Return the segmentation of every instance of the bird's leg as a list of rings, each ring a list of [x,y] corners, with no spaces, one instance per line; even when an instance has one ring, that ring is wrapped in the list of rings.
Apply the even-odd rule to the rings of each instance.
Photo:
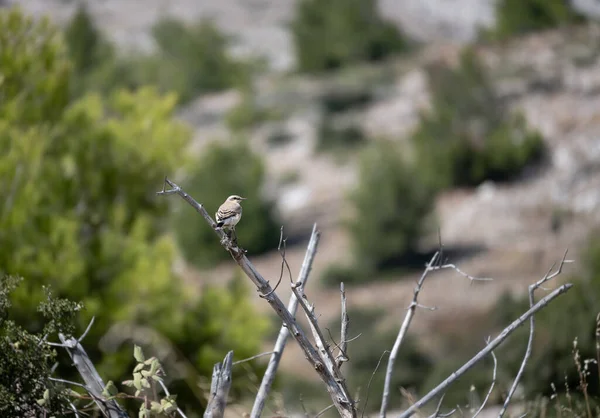
[[[239,248],[243,253],[247,253],[247,251],[241,247],[239,245],[237,241],[237,234],[235,228],[233,228],[232,231],[232,236],[233,236],[232,240],[233,244]]]

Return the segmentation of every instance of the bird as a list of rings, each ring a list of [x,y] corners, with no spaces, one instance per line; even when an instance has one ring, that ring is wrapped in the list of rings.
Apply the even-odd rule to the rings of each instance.
[[[231,231],[235,231],[235,227],[241,219],[242,213],[242,207],[240,202],[247,199],[238,195],[230,195],[218,209],[215,214],[215,218],[217,223],[217,227],[227,229]]]

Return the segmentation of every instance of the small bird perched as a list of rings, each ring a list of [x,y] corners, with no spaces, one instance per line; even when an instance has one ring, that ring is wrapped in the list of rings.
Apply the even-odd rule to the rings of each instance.
[[[217,227],[235,231],[235,227],[240,220],[242,215],[242,207],[240,202],[247,199],[236,195],[230,195],[218,209],[215,215],[215,218],[217,223]]]

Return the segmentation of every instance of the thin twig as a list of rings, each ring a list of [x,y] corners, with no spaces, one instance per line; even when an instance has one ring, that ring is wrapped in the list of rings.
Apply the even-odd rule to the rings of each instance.
[[[385,354],[389,354],[389,350],[385,350],[381,355],[375,368],[369,380],[366,390],[365,401],[362,412],[361,417],[362,418],[364,418],[364,414],[368,403],[370,387],[373,379],[382,361]]]
[[[493,281],[493,278],[481,278],[470,275],[467,273],[463,271],[454,264],[448,263],[449,264],[444,264],[439,266],[435,266],[431,269],[434,270],[452,269],[454,270],[459,274],[468,279],[472,282],[477,281]]]
[[[214,221],[203,206],[197,202],[177,185],[165,177],[165,185],[158,195],[168,195],[177,194],[195,209],[207,222],[221,239],[221,244],[225,248],[247,276],[254,284],[259,292],[271,306],[276,313],[280,317],[300,346],[310,364],[317,372],[325,384],[329,394],[338,411],[343,418],[352,418],[356,416],[354,402],[345,389],[343,382],[339,382],[333,374],[323,365],[318,352],[311,344],[305,333],[277,295],[272,289],[269,283],[256,269],[246,257],[245,251],[241,249],[227,237],[221,229],[217,228]],[[172,189],[166,190],[166,184]]]
[[[516,390],[518,384],[524,372],[527,363],[530,357],[532,350],[535,326],[535,320],[534,316],[531,316],[530,320],[530,325],[528,341],[525,354],[517,374],[506,397],[503,405],[498,417],[501,418],[505,414],[509,404]],[[567,249],[562,258],[557,270],[551,274],[551,273],[554,268],[554,263],[552,266],[544,276],[542,279],[529,286],[528,292],[530,308],[534,306],[534,292],[545,283],[553,279],[562,273],[563,265],[571,260],[565,260],[569,249]]]
[[[281,328],[276,341],[272,355],[264,375],[251,412],[251,418],[259,418],[262,412],[275,377],[278,366],[290,333],[285,321]],[[317,228],[317,224],[315,222],[311,235],[297,281],[296,282],[297,286],[303,289],[307,283],[315,256],[317,251],[320,238],[320,233]],[[293,292],[289,300],[287,310],[293,318],[296,314],[298,303],[296,296]]]
[[[428,418],[437,418],[439,415],[445,394],[443,394],[438,402],[438,404],[434,413]]]
[[[571,289],[573,285],[568,283],[561,286],[545,297],[514,321],[507,327],[493,340],[482,350],[478,353],[470,360],[452,374],[435,388],[401,414],[398,418],[406,418],[412,416],[415,412],[415,410],[420,408],[429,401],[447,388],[451,384],[487,355],[501,344],[504,340],[533,315],[548,305],[552,300]]]
[[[333,403],[320,411],[316,414],[314,418],[319,418],[321,416],[330,409],[334,407]]]
[[[439,401],[435,412],[428,418],[444,418],[448,417],[452,415],[456,412],[457,409],[455,408],[450,411],[446,413],[440,413],[442,403],[445,396],[445,394],[441,396]]]
[[[223,418],[225,409],[227,402],[227,397],[231,386],[232,378],[232,365],[233,351],[229,351],[225,357],[223,363],[218,363],[214,366],[211,384],[211,397],[204,413],[204,418]]]
[[[496,382],[497,366],[497,359],[495,354],[492,350],[491,354],[493,358],[494,364],[492,379],[492,381],[489,389],[484,399],[479,408],[473,416],[472,418],[476,418],[481,412],[487,403],[489,399],[494,387]],[[489,342],[489,337],[488,339],[488,344]]]
[[[292,290],[298,299],[301,307],[304,311],[313,335],[317,347],[319,351],[320,357],[326,368],[338,384],[341,391],[345,396],[346,398],[351,399],[350,394],[340,370],[337,366],[330,347],[327,343],[318,323],[314,310],[314,305],[309,305],[305,294],[298,289],[294,283],[292,286]]]
[[[389,357],[385,377],[384,388],[380,412],[380,417],[385,418],[391,386],[394,365],[402,342],[406,334],[418,305],[417,300],[425,280],[429,272],[433,270],[433,266],[438,260],[440,253],[438,250],[433,256],[427,265],[416,286],[413,293],[413,298],[409,306],[408,310],[395,341]]]
[[[235,365],[243,363],[262,357],[275,353],[275,351],[268,351],[270,352],[266,352],[255,355],[248,358],[236,361],[231,364],[234,365]]]
[[[341,305],[341,330],[339,350],[340,352],[336,358],[337,366],[340,369],[343,363],[349,361],[349,358],[347,354],[347,348],[348,342],[347,338],[349,321],[349,317],[347,313],[346,298],[345,290],[343,281],[340,283]]]

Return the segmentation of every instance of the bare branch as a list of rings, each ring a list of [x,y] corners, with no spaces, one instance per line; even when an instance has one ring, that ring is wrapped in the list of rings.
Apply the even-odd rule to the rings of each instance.
[[[266,352],[255,355],[248,358],[236,361],[231,364],[235,365],[243,363],[262,357],[269,355],[271,355],[275,353],[275,351],[268,351],[270,352]]]
[[[463,271],[454,264],[444,264],[442,265],[433,267],[432,270],[436,270],[451,269],[455,270],[456,272],[464,277],[469,279],[471,282],[478,281],[491,281],[494,279],[492,278],[481,278],[470,275],[467,273]]]
[[[347,348],[348,342],[347,338],[349,321],[349,317],[347,313],[346,298],[345,292],[344,283],[340,283],[341,303],[341,332],[339,350],[340,352],[336,358],[337,367],[340,369],[343,363],[349,361],[347,354]]]
[[[334,407],[334,405],[332,404],[323,409],[315,415],[315,418],[319,418],[321,416],[330,409]]]
[[[289,336],[289,330],[284,321],[276,341],[273,352],[255,400],[251,414],[251,418],[259,418],[264,408],[265,403],[275,377],[279,363]],[[317,228],[316,222],[314,225],[305,256],[296,284],[303,290],[308,280],[314,259],[315,258],[320,238],[320,233]],[[289,300],[287,310],[293,318],[297,312],[298,300],[293,292]],[[282,265],[282,274],[283,272],[283,263]]]
[[[416,410],[420,408],[444,390],[457,379],[465,373],[488,354],[500,345],[504,340],[533,315],[548,305],[553,300],[557,297],[567,292],[573,285],[568,283],[561,286],[545,297],[514,321],[507,327],[493,340],[482,350],[460,368],[452,374],[435,388],[401,414],[398,418],[404,418],[412,416]]]
[[[211,383],[211,397],[204,413],[204,418],[223,418],[232,379],[232,365],[233,351],[229,351],[225,357],[223,363],[218,363],[214,365]]]
[[[366,390],[365,402],[363,408],[361,416],[361,418],[363,418],[368,402],[369,396],[369,392],[372,381],[382,361],[384,356],[390,352],[386,349],[381,355],[375,368],[369,380]]]
[[[394,365],[402,342],[406,334],[418,305],[417,300],[425,280],[429,272],[433,270],[433,267],[439,258],[440,253],[436,252],[427,265],[414,290],[413,298],[409,306],[408,311],[402,324],[394,344],[389,357],[387,367],[385,378],[384,388],[380,412],[380,417],[385,418],[387,409],[393,371]]]
[[[313,335],[317,347],[319,351],[320,357],[328,371],[334,378],[342,392],[348,399],[352,399],[346,386],[345,381],[338,367],[331,351],[330,345],[327,343],[318,323],[314,310],[314,306],[309,304],[305,294],[298,289],[294,283],[291,288],[298,300],[300,305],[304,311]]]
[[[159,191],[158,195],[166,195],[177,194],[192,206],[207,222],[215,231],[220,238],[223,246],[237,263],[282,320],[298,343],[311,365],[317,372],[326,385],[328,391],[336,408],[342,417],[355,417],[356,413],[354,403],[345,388],[343,382],[339,382],[323,364],[318,352],[312,345],[304,332],[295,319],[286,308],[280,299],[272,290],[270,285],[249,261],[245,255],[245,251],[241,249],[227,237],[221,229],[216,228],[216,224],[203,206],[186,193],[176,184],[165,178],[165,182],[172,189]]]
[[[67,351],[79,373],[84,380],[86,388],[102,412],[110,418],[126,418],[127,415],[115,400],[107,400],[102,393],[105,387],[104,383],[84,349],[76,338],[67,338],[61,333],[59,333],[59,338]]]
[[[519,370],[507,395],[501,410],[498,416],[500,418],[504,415],[520,381],[524,372],[527,363],[531,355],[535,328],[535,320],[534,316],[531,316],[530,321],[530,325],[528,341],[525,353],[521,364]],[[534,304],[534,292],[541,286],[548,281],[551,280],[561,274],[564,264],[572,260],[565,260],[569,249],[567,249],[562,258],[557,270],[553,273],[551,273],[555,266],[554,263],[552,266],[541,280],[529,286],[529,299],[530,309]]]
[[[492,392],[496,382],[497,366],[497,359],[495,354],[492,350],[491,354],[493,358],[494,364],[492,379],[492,381],[489,389],[482,403],[479,408],[473,416],[472,418],[476,418],[481,412],[487,403]],[[489,337],[487,342],[489,343]]]

